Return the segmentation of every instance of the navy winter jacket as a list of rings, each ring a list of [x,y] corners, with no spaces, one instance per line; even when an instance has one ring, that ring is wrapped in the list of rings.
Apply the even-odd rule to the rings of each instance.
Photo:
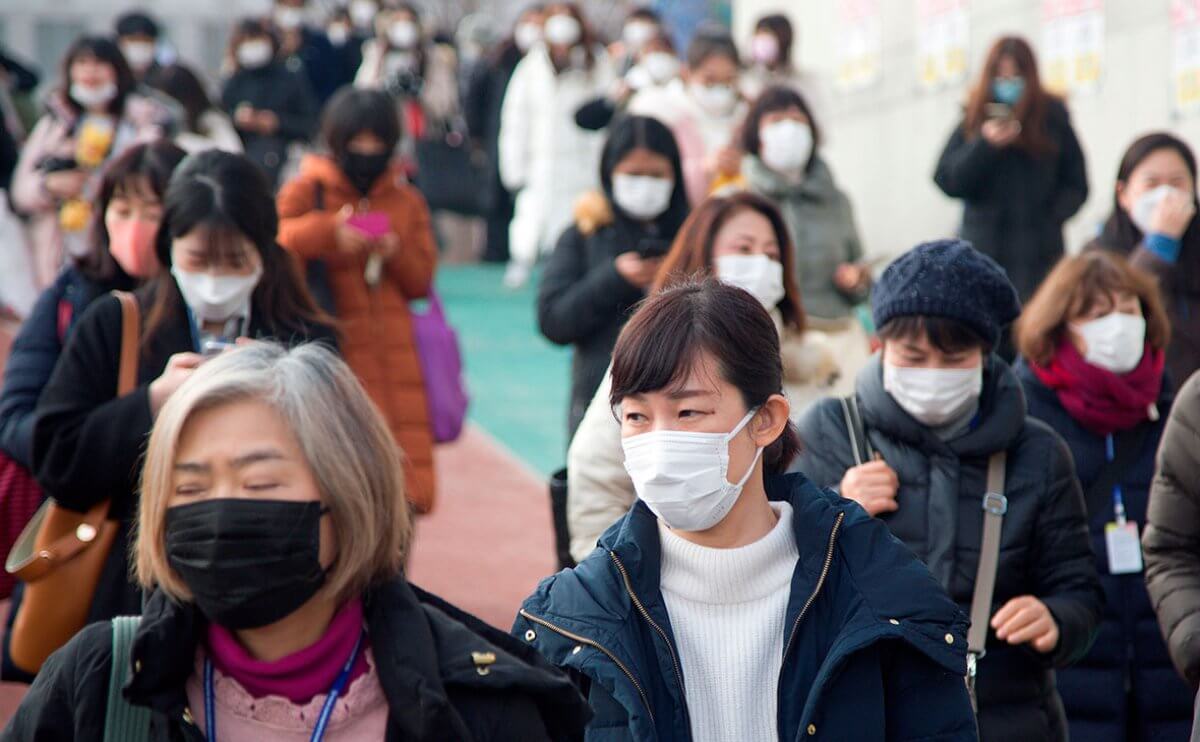
[[[992,614],[1012,598],[1033,594],[1047,606],[1061,630],[1056,651],[1042,655],[1026,645],[1012,646],[997,638],[990,628],[984,657],[979,661],[978,682],[980,738],[987,742],[1066,742],[1066,720],[1056,688],[1054,668],[1069,665],[1088,653],[1102,609],[1102,594],[1087,533],[1085,511],[1069,450],[1062,440],[1043,423],[1029,418],[1021,386],[1007,365],[995,355],[986,361],[979,412],[967,430],[946,442],[905,412],[883,387],[881,360],[877,354],[856,379],[856,395],[870,443],[899,477],[898,510],[877,518],[927,565],[933,575],[965,612],[971,606],[979,560],[987,466],[993,452],[1007,451],[1005,494],[1009,503],[1002,530]],[[819,485],[836,487],[855,462],[840,401],[829,397],[810,408],[798,423],[806,448],[793,465]]]
[[[67,268],[39,297],[30,314],[23,323],[13,345],[5,367],[3,390],[0,394],[0,449],[27,469],[31,467],[34,411],[42,390],[49,380],[65,344],[66,334],[61,332],[60,321],[74,322],[94,299],[112,288],[131,288],[132,282],[125,278],[126,286],[105,286],[91,280],[72,268]]]
[[[799,556],[788,601],[783,664],[778,687],[779,740],[938,741],[977,739],[976,727],[964,681],[966,619],[918,560],[858,505],[821,490],[800,475],[767,477],[767,497],[791,503]],[[587,740],[657,740],[687,742],[692,739],[684,683],[670,621],[660,589],[661,549],[655,516],[641,501],[605,533],[595,551],[577,567],[547,578],[526,601],[514,625],[514,634],[537,647],[549,660],[576,675],[595,713]]]
[[[1072,739],[1093,742],[1123,742],[1128,739],[1157,740],[1186,740],[1192,725],[1193,697],[1188,685],[1175,673],[1141,574],[1109,575],[1104,527],[1115,519],[1111,496],[1089,501],[1089,531],[1106,602],[1097,638],[1089,653],[1075,666],[1058,672],[1058,687],[1066,709]],[[1064,409],[1055,392],[1044,385],[1022,359],[1014,368],[1027,396],[1030,414],[1051,426],[1069,445],[1084,492],[1088,492],[1106,465],[1106,439],[1084,428]],[[1149,488],[1155,472],[1155,455],[1174,396],[1166,383],[1157,403],[1162,419],[1149,425],[1133,463],[1119,478],[1127,518],[1145,530]],[[1115,439],[1118,450],[1123,437],[1119,432]]]

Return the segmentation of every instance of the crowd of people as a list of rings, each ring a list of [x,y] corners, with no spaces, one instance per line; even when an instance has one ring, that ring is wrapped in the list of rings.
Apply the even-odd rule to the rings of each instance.
[[[527,6],[502,39],[478,22],[439,30],[407,2],[356,0],[328,11],[301,0],[275,0],[269,15],[234,20],[218,88],[173,54],[156,20],[140,10],[72,43],[36,108],[37,74],[0,53],[1,310],[20,327],[5,362],[0,405],[0,545],[8,555],[0,678],[32,685],[0,739],[235,739],[608,740],[1187,740],[1200,669],[1200,259],[1196,158],[1187,143],[1166,131],[1141,133],[1127,148],[1111,188],[1112,212],[1090,243],[1068,251],[1062,229],[1088,199],[1085,147],[1063,100],[1041,86],[1034,48],[1016,35],[994,41],[932,173],[940,190],[963,203],[960,233],[867,250],[823,146],[832,128],[820,80],[794,63],[796,33],[785,15],[764,16],[741,47],[724,27],[701,25],[683,49],[653,10],[635,9],[609,44],[577,2]],[[434,446],[447,439],[438,389],[448,382],[423,345],[413,302],[432,297],[437,262],[453,239],[438,219],[449,213],[481,220],[481,259],[506,265],[502,281],[514,289],[536,280],[536,327],[551,342],[572,347],[566,467],[553,484],[562,571],[543,580],[505,633],[406,582],[413,521],[437,507]]]

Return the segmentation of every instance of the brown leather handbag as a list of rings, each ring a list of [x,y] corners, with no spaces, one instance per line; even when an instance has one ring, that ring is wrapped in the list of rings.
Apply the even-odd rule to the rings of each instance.
[[[105,500],[83,514],[59,506],[51,499],[47,499],[24,530],[6,559],[5,570],[25,583],[24,594],[14,622],[10,645],[10,657],[17,667],[31,674],[37,673],[49,655],[62,646],[85,625],[101,573],[114,544],[120,524],[108,518],[111,501]],[[113,292],[122,306],[122,333],[117,392],[118,398],[132,392],[136,385],[138,348],[140,335],[140,313],[136,298],[128,292]]]

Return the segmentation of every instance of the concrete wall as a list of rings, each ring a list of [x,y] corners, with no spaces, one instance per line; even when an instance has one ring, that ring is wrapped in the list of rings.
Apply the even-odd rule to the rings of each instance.
[[[850,194],[869,253],[896,254],[923,239],[951,234],[958,227],[959,204],[943,196],[930,179],[938,157],[959,117],[964,88],[925,94],[917,84],[915,66],[915,0],[882,0],[884,69],[881,81],[868,91],[838,96],[830,82],[838,39],[835,0],[734,0],[734,30],[740,42],[748,41],[756,18],[767,12],[787,12],[799,29],[801,63],[825,77],[830,93],[830,121],[822,122],[831,135],[826,154],[843,188]],[[1171,112],[1171,36],[1168,19],[1169,0],[1107,0],[1102,82],[1096,94],[1074,96],[1068,103],[1087,158],[1091,195],[1080,215],[1067,225],[1068,246],[1078,248],[1093,235],[1111,207],[1113,183],[1121,152],[1136,136],[1153,129],[1170,129],[1196,146],[1200,136],[1200,118],[1177,119]],[[1042,37],[1039,0],[969,0],[971,80],[977,74],[990,41],[1004,32],[1022,33],[1038,46]]]

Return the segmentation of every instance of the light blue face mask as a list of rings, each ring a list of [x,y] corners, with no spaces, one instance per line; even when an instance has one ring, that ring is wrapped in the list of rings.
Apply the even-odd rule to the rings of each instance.
[[[1014,78],[994,78],[992,84],[992,94],[995,101],[999,103],[1011,106],[1015,105],[1020,99],[1024,93],[1025,82],[1023,78],[1018,77]]]

